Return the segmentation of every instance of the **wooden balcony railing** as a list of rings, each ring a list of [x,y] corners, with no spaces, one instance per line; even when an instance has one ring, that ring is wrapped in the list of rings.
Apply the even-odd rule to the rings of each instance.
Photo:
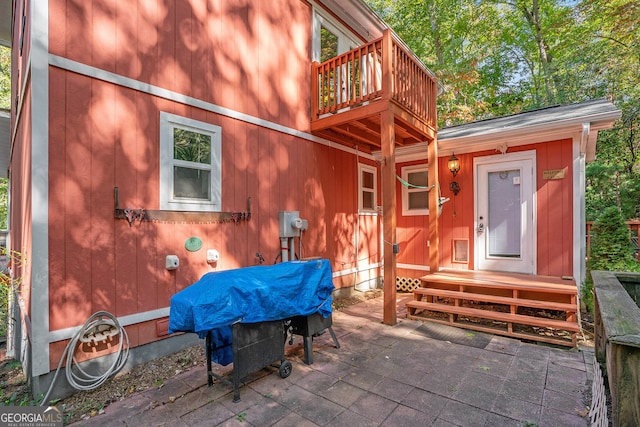
[[[382,37],[322,63],[314,62],[312,70],[313,94],[313,117],[317,119],[329,114],[333,114],[377,100],[392,100],[419,119],[435,129],[436,113],[437,82],[434,77],[394,36],[388,29]]]

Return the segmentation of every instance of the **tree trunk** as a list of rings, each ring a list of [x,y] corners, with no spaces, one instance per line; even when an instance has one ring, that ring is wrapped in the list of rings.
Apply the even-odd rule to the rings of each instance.
[[[538,50],[539,58],[543,74],[546,98],[546,105],[552,105],[556,103],[556,92],[554,87],[551,64],[552,60],[552,55],[542,33],[540,17],[540,13],[538,0],[533,0],[531,8],[529,10],[524,2],[518,2],[518,6],[524,15],[533,32]]]

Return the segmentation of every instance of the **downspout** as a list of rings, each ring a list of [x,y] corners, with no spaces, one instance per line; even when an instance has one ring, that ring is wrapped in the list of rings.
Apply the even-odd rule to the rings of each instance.
[[[578,290],[576,298],[577,310],[576,309],[577,321],[584,340],[584,333],[582,329],[581,310],[581,291],[583,287],[583,283],[586,278],[586,243],[585,226],[586,222],[585,209],[586,175],[586,153],[590,132],[590,123],[586,122],[582,124],[582,130],[580,138],[579,152],[577,157],[579,166],[578,187],[580,192],[580,196],[574,209],[577,208],[579,212],[579,220],[575,227],[577,228],[576,233],[576,238],[579,242],[579,250],[578,259],[574,266],[574,276],[577,272],[578,277],[577,284]],[[576,255],[574,253],[574,260]]]

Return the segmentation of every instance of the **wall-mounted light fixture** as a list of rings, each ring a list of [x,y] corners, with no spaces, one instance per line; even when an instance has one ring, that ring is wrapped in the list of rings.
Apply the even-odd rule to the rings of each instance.
[[[453,153],[448,162],[448,168],[452,174],[454,179],[460,169],[460,162],[458,158]],[[450,182],[450,189],[456,197],[460,190],[459,184],[455,181]]]

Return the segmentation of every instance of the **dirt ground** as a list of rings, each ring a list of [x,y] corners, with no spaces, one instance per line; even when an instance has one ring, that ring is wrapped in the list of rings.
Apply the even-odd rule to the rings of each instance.
[[[205,355],[202,346],[197,345],[168,356],[151,361],[128,372],[117,375],[95,390],[78,392],[53,404],[64,411],[65,425],[100,414],[109,404],[126,398],[132,394],[155,387],[162,387],[167,379],[193,368],[205,365]],[[29,392],[28,386],[20,364],[14,360],[5,358],[3,345],[0,349],[0,405],[17,406],[33,406],[39,403]],[[344,298],[334,301],[334,309],[339,310],[367,299],[374,298],[381,295],[381,292],[368,292],[349,298]],[[593,321],[590,315],[583,313],[582,318],[585,338],[579,337],[579,345],[593,345]]]

